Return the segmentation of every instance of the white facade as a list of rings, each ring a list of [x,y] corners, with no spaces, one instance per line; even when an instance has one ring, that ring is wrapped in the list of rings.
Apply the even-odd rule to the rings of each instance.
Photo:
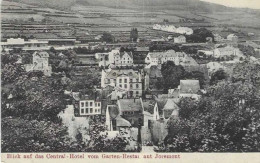
[[[238,58],[243,57],[243,58],[245,57],[241,51],[237,48],[232,47],[230,46],[226,46],[228,47],[218,48],[214,49],[214,57],[216,58],[229,57],[233,56],[236,57],[240,57]]]
[[[175,52],[174,50],[170,50],[166,52],[158,52],[148,53],[147,57],[145,58],[145,62],[148,66],[146,67],[149,67],[154,65],[158,66],[156,65],[162,64],[168,61],[172,61],[176,64],[174,65],[197,65],[196,61],[182,52]]]
[[[2,49],[5,49],[6,51],[13,50],[15,48],[21,48],[23,50],[47,50],[49,49],[48,42],[49,41],[45,41],[31,40],[25,41],[24,39],[18,38],[11,38],[6,40],[8,41],[6,42],[1,42]]]
[[[49,76],[50,76],[52,72],[52,68],[53,67],[49,66],[49,54],[46,52],[34,52],[33,57],[33,64],[27,64],[25,65],[25,69],[27,72],[32,71],[43,71],[44,75]]]
[[[238,36],[235,35],[235,34],[231,34],[227,36],[227,40],[236,42],[237,40],[238,42]]]
[[[181,35],[177,37],[174,37],[174,43],[186,43],[186,37],[182,35]]]
[[[142,86],[141,73],[131,70],[133,69],[121,70],[113,70],[110,69],[106,70],[102,70],[101,83],[101,87],[103,88],[109,85],[115,87],[116,90],[119,91],[124,92],[130,96],[133,97],[138,97],[142,96]]]
[[[130,53],[125,52],[121,52],[118,50],[111,50],[113,51],[109,52],[109,64],[112,64],[116,66],[129,66],[133,65],[133,58],[131,53],[129,52]]]
[[[101,102],[97,102],[93,100],[83,100],[79,101],[79,109],[80,107],[79,113],[81,116],[96,115],[100,115],[101,113]]]
[[[110,64],[110,67],[121,66],[132,66],[133,64],[133,57],[131,52],[120,52],[120,50],[119,49],[115,49],[108,53],[97,53],[95,54],[95,58],[99,60],[99,66],[109,66]]]
[[[105,67],[109,65],[110,64],[108,58],[109,60],[109,53],[96,53],[95,56],[96,59],[99,60],[99,67],[103,67],[101,66]]]
[[[193,30],[190,28],[186,27],[182,27],[176,28],[175,26],[171,25],[166,25],[154,24],[153,27],[153,29],[157,30],[161,30],[163,31],[176,33],[189,35],[193,34]]]

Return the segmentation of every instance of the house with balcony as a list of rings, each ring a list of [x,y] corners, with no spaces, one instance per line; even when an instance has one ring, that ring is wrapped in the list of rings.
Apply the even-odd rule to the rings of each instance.
[[[139,71],[135,71],[132,69],[108,69],[106,70],[102,70],[101,81],[101,87],[104,88],[109,85],[115,88],[116,91],[122,92],[126,96],[130,98],[133,97],[141,97],[142,95],[142,79],[141,74]]]

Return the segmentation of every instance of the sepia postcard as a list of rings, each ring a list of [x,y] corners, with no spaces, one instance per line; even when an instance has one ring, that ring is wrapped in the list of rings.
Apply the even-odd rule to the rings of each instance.
[[[85,163],[100,162],[138,162],[215,163],[260,163],[260,17],[260,0],[254,0],[1,0],[1,25],[1,163],[67,163],[75,161]]]

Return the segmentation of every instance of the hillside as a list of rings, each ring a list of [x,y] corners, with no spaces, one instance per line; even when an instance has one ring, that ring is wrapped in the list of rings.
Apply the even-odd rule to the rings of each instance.
[[[203,2],[199,0],[43,0],[11,0],[14,2],[21,2],[21,3],[37,5],[43,7],[55,8],[64,9],[70,9],[71,6],[77,4],[89,6],[98,6],[115,7],[141,9],[149,10],[160,9],[172,9],[187,10],[202,11],[206,12],[215,11],[225,11],[230,10],[230,8],[220,5],[204,2]]]
[[[230,9],[227,7],[220,5],[204,2],[197,0],[108,0],[110,1],[104,0],[78,0],[75,2],[81,4],[86,5],[105,6],[114,7],[133,8],[148,9],[146,10],[157,9],[177,9],[181,10],[186,9],[186,10],[205,11],[224,11]]]

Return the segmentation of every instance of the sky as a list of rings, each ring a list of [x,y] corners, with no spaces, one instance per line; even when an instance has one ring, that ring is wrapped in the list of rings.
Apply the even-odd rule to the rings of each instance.
[[[202,0],[200,1],[212,2],[210,3],[215,3],[223,5],[230,7],[238,7],[247,8],[260,9],[260,0]]]

